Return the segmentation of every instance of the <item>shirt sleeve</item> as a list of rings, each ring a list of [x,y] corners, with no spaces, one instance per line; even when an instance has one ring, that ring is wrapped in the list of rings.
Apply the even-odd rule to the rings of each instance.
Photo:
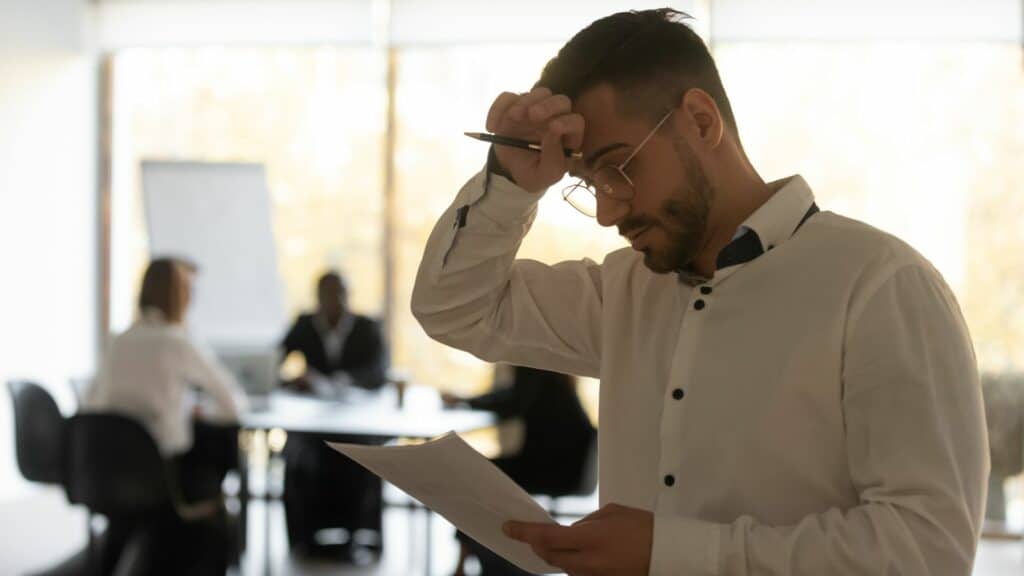
[[[743,575],[898,574],[907,575],[970,574],[981,527],[989,466],[985,421],[974,355],[967,330],[952,294],[935,271],[921,266],[905,266],[882,280],[860,306],[852,306],[844,351],[843,400],[850,474],[861,503],[847,510],[832,509],[804,518],[792,526],[768,526],[744,516],[729,524],[717,524],[656,513],[650,574]]]
[[[539,195],[523,191],[506,178],[483,171],[468,182],[437,223],[427,243],[412,296],[412,311],[427,333],[436,340],[489,361],[501,361],[595,377],[599,371],[601,295],[600,266],[589,260],[564,262],[554,265],[514,258],[534,218]]]
[[[185,378],[192,384],[202,389],[210,394],[219,409],[217,416],[236,421],[240,414],[248,409],[248,402],[243,390],[233,375],[222,366],[209,349],[186,338],[181,339],[184,360],[182,364],[185,374]]]

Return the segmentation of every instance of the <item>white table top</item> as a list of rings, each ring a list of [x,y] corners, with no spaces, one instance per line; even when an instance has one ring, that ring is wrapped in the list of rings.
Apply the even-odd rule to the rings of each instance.
[[[253,409],[240,418],[241,428],[255,430],[282,429],[288,432],[300,432],[331,436],[354,436],[385,439],[400,437],[425,439],[434,437],[450,431],[465,432],[495,425],[498,417],[488,412],[465,409],[444,409],[437,391],[427,386],[411,386],[406,391],[402,408],[398,408],[397,391],[393,386],[386,386],[380,390],[372,392],[359,389],[350,389],[343,397],[328,399],[282,391],[277,391],[266,397],[253,399]]]

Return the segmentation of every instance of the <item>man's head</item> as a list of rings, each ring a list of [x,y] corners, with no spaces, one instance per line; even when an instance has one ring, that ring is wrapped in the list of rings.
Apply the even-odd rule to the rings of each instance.
[[[179,324],[183,322],[191,299],[192,278],[197,271],[197,265],[183,258],[163,257],[152,260],[144,274],[139,300],[139,310],[150,308],[159,310],[168,322]]]
[[[583,144],[584,160],[572,166],[571,172],[589,180],[600,170],[630,161],[623,171],[630,182],[627,200],[616,200],[598,193],[597,218],[603,226],[616,226],[635,248],[644,253],[646,266],[659,273],[687,268],[708,241],[707,234],[714,206],[716,175],[727,166],[722,154],[742,157],[735,120],[713,60],[701,38],[681,21],[686,15],[669,9],[618,13],[597,21],[573,37],[546,66],[537,85],[568,96],[585,122]],[[637,153],[638,146],[662,119],[666,120]]]
[[[333,324],[339,321],[348,310],[348,295],[347,286],[341,275],[335,271],[328,271],[321,276],[317,283],[317,291],[318,311],[326,317],[329,322]]]

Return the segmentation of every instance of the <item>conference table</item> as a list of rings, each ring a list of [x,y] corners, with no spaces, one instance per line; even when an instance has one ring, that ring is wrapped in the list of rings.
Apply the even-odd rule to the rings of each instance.
[[[383,444],[403,439],[426,440],[452,431],[464,433],[497,425],[497,417],[493,413],[463,408],[444,409],[437,389],[425,386],[408,386],[402,394],[393,384],[376,391],[348,388],[338,396],[326,398],[278,390],[266,396],[250,397],[251,409],[239,419],[242,430],[268,432],[272,430],[310,434],[328,441],[339,440],[372,444]],[[242,513],[246,514],[250,496],[248,464],[241,465],[239,496]],[[263,563],[263,574],[270,574],[270,505],[265,507],[265,531]],[[270,501],[270,450],[267,446],[265,456],[264,499]],[[426,564],[429,575],[431,557],[431,512],[425,509],[427,516]]]

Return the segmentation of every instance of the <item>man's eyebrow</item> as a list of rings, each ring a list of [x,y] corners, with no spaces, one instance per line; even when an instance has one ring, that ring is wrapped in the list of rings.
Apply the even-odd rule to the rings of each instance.
[[[586,158],[584,163],[587,170],[592,170],[597,161],[606,154],[612,151],[629,146],[629,144],[621,142],[616,142],[604,146]]]

